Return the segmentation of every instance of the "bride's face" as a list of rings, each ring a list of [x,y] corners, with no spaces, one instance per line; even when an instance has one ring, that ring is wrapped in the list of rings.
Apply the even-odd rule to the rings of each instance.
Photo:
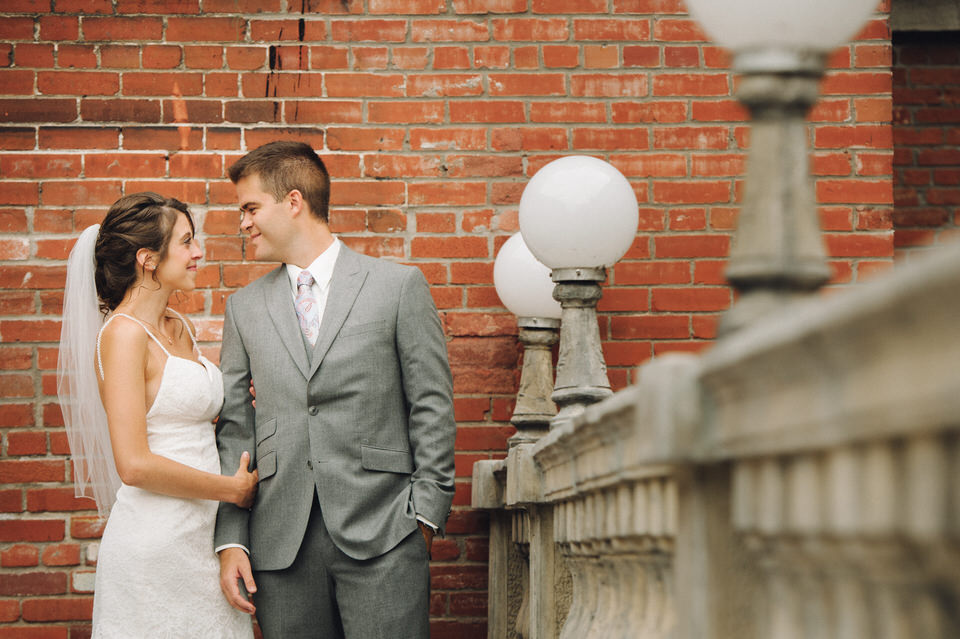
[[[159,281],[170,288],[178,290],[193,290],[196,286],[196,281],[198,262],[203,255],[201,248],[195,237],[190,223],[184,214],[178,213],[168,246],[166,256],[156,269],[156,276]]]

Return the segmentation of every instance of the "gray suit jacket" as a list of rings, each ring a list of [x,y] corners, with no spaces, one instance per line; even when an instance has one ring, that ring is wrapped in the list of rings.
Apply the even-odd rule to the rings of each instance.
[[[416,514],[442,526],[448,517],[454,490],[454,422],[451,377],[443,331],[426,282],[419,269],[361,255],[342,246],[335,268],[317,343],[308,354],[296,317],[288,276],[282,266],[230,296],[226,305],[221,359],[226,399],[216,428],[223,472],[233,474],[242,451],[250,451],[259,473],[259,490],[251,511],[222,502],[217,515],[215,546],[236,542],[249,548],[254,570],[278,570],[292,565],[306,529],[315,491],[325,524],[335,544],[352,558],[365,559],[383,554],[417,528]],[[252,376],[257,392],[256,410],[251,406],[248,385]]]

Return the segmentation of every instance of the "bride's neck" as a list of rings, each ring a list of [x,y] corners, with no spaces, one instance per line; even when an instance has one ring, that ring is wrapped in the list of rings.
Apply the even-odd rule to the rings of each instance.
[[[125,312],[134,315],[138,318],[158,327],[168,305],[170,295],[169,291],[162,290],[149,290],[149,282],[142,282],[133,285],[127,292],[115,310],[119,312]]]

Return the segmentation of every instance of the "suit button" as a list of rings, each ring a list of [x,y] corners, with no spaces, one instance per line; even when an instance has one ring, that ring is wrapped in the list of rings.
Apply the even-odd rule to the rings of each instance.
[[[316,416],[319,412],[319,410],[317,406],[310,406],[308,410],[308,413],[312,416]]]

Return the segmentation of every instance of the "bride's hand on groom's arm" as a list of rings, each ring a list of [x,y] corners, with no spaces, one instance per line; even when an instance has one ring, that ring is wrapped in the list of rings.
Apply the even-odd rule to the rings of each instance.
[[[241,508],[248,508],[252,506],[257,489],[258,477],[258,471],[248,472],[250,456],[246,451],[242,453],[239,466],[234,476],[237,483],[237,498],[231,501]]]
[[[252,574],[249,558],[243,548],[231,547],[223,549],[219,554],[220,562],[220,587],[225,597],[231,606],[242,612],[253,615],[256,610],[248,595],[241,592],[239,582],[242,578],[246,593],[255,593],[257,589]]]

